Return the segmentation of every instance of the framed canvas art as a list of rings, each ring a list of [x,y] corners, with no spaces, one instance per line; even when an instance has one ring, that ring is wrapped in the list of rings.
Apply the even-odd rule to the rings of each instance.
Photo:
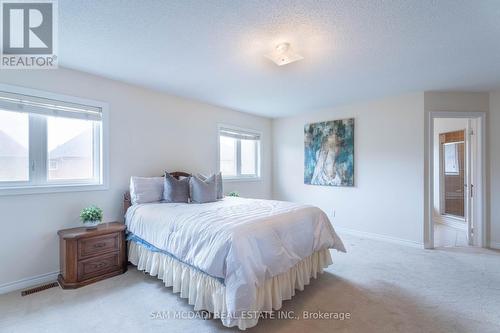
[[[308,124],[304,126],[304,143],[305,147],[304,154],[304,183],[312,185],[339,186],[354,186],[354,119],[337,120]]]

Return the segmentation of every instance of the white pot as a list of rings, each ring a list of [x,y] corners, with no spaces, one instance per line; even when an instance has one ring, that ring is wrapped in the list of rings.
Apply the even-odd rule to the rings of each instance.
[[[87,221],[83,222],[83,225],[88,228],[96,228],[101,221],[97,220],[93,221]]]

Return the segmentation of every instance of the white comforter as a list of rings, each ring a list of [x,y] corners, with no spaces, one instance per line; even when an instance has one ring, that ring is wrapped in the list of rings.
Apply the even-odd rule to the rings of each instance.
[[[226,300],[228,312],[235,314],[247,310],[254,310],[256,287],[262,285],[265,279],[286,272],[301,260],[309,256],[314,252],[326,248],[333,248],[345,252],[344,245],[332,227],[326,214],[317,207],[279,201],[235,198],[228,197],[220,201],[203,204],[156,203],[135,205],[128,209],[126,216],[126,223],[129,231],[158,248],[168,252],[183,261],[215,277],[224,279],[226,288]]]

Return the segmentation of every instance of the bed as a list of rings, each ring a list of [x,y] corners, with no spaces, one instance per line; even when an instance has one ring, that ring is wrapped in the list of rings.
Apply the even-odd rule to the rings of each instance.
[[[194,311],[207,310],[216,318],[220,318],[224,326],[231,327],[236,326],[242,330],[255,326],[259,320],[260,312],[280,309],[284,300],[292,299],[297,289],[301,290],[326,267],[332,263],[329,248],[345,252],[344,246],[324,212],[316,207],[281,201],[227,197],[216,202],[200,204],[174,203],[152,203],[131,205],[127,194],[125,198],[126,222],[128,233],[128,259],[140,270],[160,279],[194,307]],[[190,175],[184,173],[172,173],[176,178]]]

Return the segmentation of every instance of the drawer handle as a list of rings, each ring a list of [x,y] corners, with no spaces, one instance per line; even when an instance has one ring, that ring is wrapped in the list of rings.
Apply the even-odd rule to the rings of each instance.
[[[106,243],[102,242],[100,243],[98,243],[94,244],[94,248],[102,248],[106,246]]]
[[[94,265],[95,268],[100,268],[104,267],[108,265],[106,262],[101,262],[99,263]]]

